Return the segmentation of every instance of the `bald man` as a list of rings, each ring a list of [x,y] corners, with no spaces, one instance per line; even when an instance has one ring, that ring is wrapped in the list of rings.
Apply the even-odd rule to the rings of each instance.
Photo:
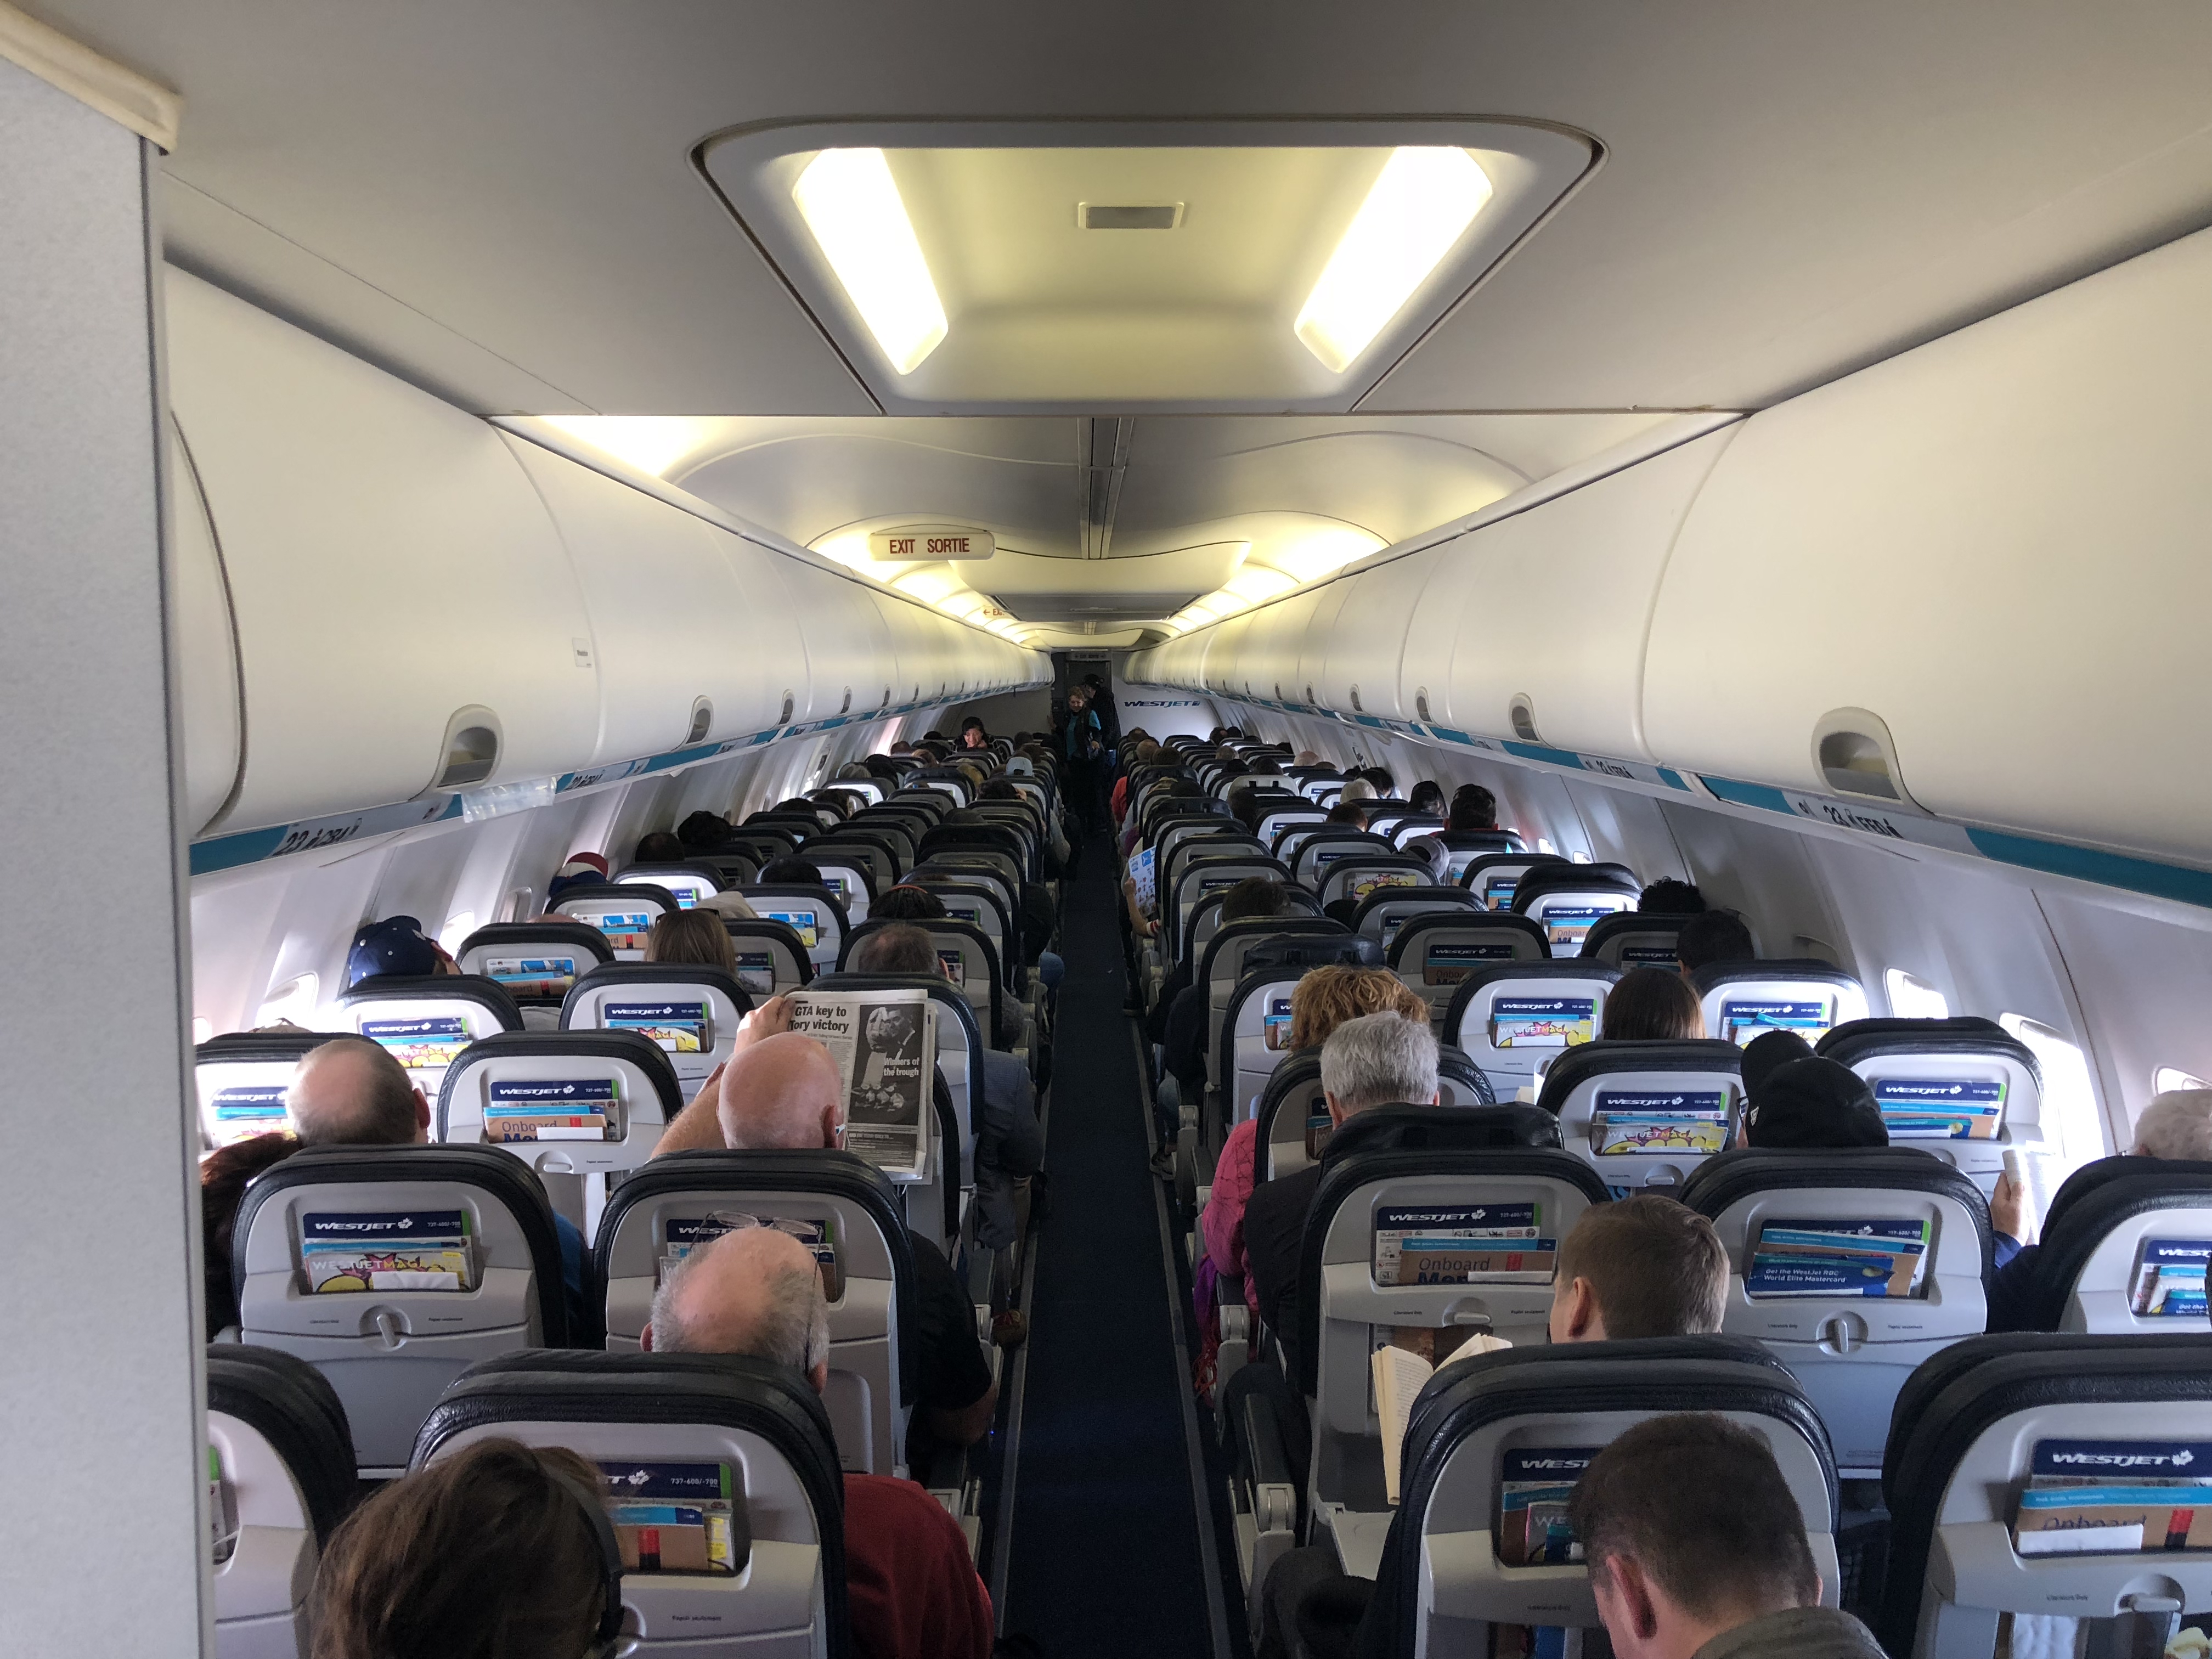
[[[841,1079],[827,1048],[814,1038],[790,1031],[791,1000],[779,996],[761,1006],[741,1028],[733,1057],[712,1074],[658,1143],[654,1157],[686,1150],[842,1150],[845,1130]],[[974,1305],[942,1252],[928,1240],[909,1233],[915,1270],[921,1375],[911,1441],[963,1449],[982,1437],[995,1416],[998,1393],[975,1334]],[[920,1465],[923,1453],[913,1451],[909,1460]]]
[[[380,1045],[357,1036],[339,1036],[319,1045],[301,1060],[287,1093],[287,1109],[295,1133],[305,1146],[398,1146],[428,1143],[431,1113],[427,1098],[398,1060]],[[556,1211],[553,1217],[560,1243],[564,1293],[571,1330],[582,1328],[589,1312],[584,1289],[584,1243],[580,1229]]]
[[[975,1571],[960,1527],[919,1485],[884,1476],[849,1474],[843,1475],[848,1594],[855,1651],[884,1659],[985,1659],[993,1647],[994,1621],[988,1595]],[[654,1298],[648,1340],[655,1352],[747,1355],[799,1371],[819,1393],[827,1386],[830,1331],[821,1278],[811,1253],[789,1235],[772,1228],[750,1227],[724,1234],[669,1271]]]

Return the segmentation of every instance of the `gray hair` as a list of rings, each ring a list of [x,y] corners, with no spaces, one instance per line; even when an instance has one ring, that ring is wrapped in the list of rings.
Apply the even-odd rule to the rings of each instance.
[[[678,1310],[681,1288],[708,1252],[701,1246],[666,1269],[653,1299],[649,1319],[655,1352],[736,1352],[807,1373],[828,1359],[830,1342],[828,1308],[818,1270],[780,1267],[767,1277],[766,1314],[736,1341],[716,1340],[714,1334],[684,1319]]]
[[[1347,1114],[1388,1103],[1428,1103],[1437,1097],[1438,1047],[1426,1025],[1388,1011],[1351,1018],[1337,1027],[1323,1044],[1321,1059],[1323,1089]]]
[[[2172,1090],[2157,1095],[2137,1118],[2135,1128],[2135,1151],[2142,1155],[2170,1160],[2212,1161],[2212,1089]]]
[[[418,1130],[416,1087],[404,1067],[385,1048],[361,1036],[343,1035],[331,1037],[305,1054],[286,1094],[292,1129],[304,1146],[411,1145]],[[311,1098],[302,1087],[311,1073],[319,1073],[333,1061],[350,1059],[355,1067],[349,1089],[339,1090],[324,1078]]]

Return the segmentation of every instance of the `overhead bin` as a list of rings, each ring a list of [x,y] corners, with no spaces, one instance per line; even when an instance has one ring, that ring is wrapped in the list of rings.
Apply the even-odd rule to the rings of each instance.
[[[170,395],[228,577],[243,690],[245,758],[237,797],[220,827],[235,831],[412,798],[457,776],[474,784],[544,776],[591,753],[598,722],[598,674],[574,647],[591,634],[582,596],[547,510],[501,437],[479,421],[184,273],[167,273]],[[186,636],[185,657],[222,653],[222,640]]]
[[[693,515],[519,437],[501,434],[550,509],[586,599],[600,690],[599,726],[588,761],[599,763],[645,756],[774,727],[785,690],[805,684],[807,660],[779,566],[790,562]]]
[[[2212,468],[2205,459],[2212,402],[2212,233],[2198,233],[1753,416],[1723,457],[1689,515],[1658,596],[1643,694],[1652,750],[1702,771],[1884,802],[1887,788],[1940,814],[2028,832],[2202,860],[2212,854],[2212,770],[2203,763],[2212,671],[2203,620],[2212,611]]]
[[[1410,708],[1400,708],[1399,684],[1401,663],[1422,590],[1435,574],[1430,563],[1417,556],[1403,558],[1338,580],[1344,595],[1333,625],[1322,637],[1327,652],[1317,674],[1316,689],[1323,702],[1359,718],[1419,719]]]

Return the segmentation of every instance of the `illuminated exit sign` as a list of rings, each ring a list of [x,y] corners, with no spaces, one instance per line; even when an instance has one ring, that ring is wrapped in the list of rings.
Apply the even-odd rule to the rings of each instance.
[[[988,560],[994,556],[996,544],[992,532],[955,526],[921,525],[875,532],[869,536],[870,557],[880,561],[942,561]]]

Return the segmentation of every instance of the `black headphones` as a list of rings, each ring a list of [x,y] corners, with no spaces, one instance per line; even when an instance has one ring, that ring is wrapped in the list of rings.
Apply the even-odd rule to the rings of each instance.
[[[624,1614],[622,1592],[624,1570],[619,1541],[599,1496],[571,1474],[547,1468],[547,1477],[576,1499],[601,1550],[603,1607],[585,1659],[611,1659],[621,1635]]]

